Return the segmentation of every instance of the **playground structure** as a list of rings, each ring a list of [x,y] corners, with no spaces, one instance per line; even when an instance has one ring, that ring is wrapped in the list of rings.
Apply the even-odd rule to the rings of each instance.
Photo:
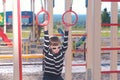
[[[34,12],[30,11],[21,11],[22,22],[21,20],[22,24],[22,26],[30,26],[31,28],[33,21],[33,15],[36,15],[32,13]],[[12,11],[7,11],[6,14],[6,27],[7,27],[11,26],[12,28]],[[1,11],[0,15],[4,20],[4,13],[2,12]],[[3,26],[4,26],[4,23],[2,23],[2,20],[0,25]],[[4,21],[3,20],[3,22],[4,22]]]
[[[111,75],[111,80],[117,80],[117,73],[119,73],[120,71],[117,70],[117,54],[120,49],[117,42],[117,26],[119,25],[117,22],[118,19],[117,14],[118,14],[117,10],[118,6],[117,2],[119,2],[119,0],[92,0],[88,0],[87,13],[87,22],[86,26],[87,26],[86,32],[87,36],[87,40],[86,45],[87,49],[86,56],[86,76],[86,80],[101,80],[101,73],[112,74]],[[22,57],[31,58],[32,58],[33,55],[26,55],[28,56],[22,55],[22,50],[21,28],[20,6],[20,0],[14,0],[13,23],[13,32],[14,36],[13,43],[13,55],[10,57],[7,58],[13,58],[14,60],[14,80],[22,80]],[[102,1],[105,2],[111,2],[111,24],[101,24],[101,3]],[[101,35],[100,37],[101,29],[101,25],[103,26],[104,25],[111,26],[111,35],[110,40],[111,38],[111,45],[108,47],[110,48],[106,47],[101,48]],[[110,71],[103,71],[101,72],[101,54],[102,50],[110,50],[110,56],[111,54],[110,61],[111,59],[110,66]],[[71,80],[72,78],[71,66],[72,60],[72,54],[66,54],[65,65],[66,70],[65,71],[65,80]],[[51,18],[50,19],[51,22],[47,25],[52,26],[50,27],[49,28],[50,35],[53,35],[53,16],[52,18],[53,12],[53,4],[51,0],[48,0],[46,4],[50,6],[46,8],[49,13]],[[69,42],[69,47],[67,51],[67,53],[72,53],[72,38],[71,29],[70,27]],[[69,4],[70,6],[72,2],[69,0],[65,0],[65,11],[69,10]],[[67,15],[66,20],[70,22],[71,22],[71,18],[70,15]],[[40,55],[34,55],[33,59],[34,58],[41,58]],[[5,58],[5,56],[4,56],[0,58]],[[14,55],[14,59],[13,57]],[[19,27],[16,27],[17,26]],[[38,56],[40,57],[37,57]]]
[[[12,44],[10,38],[9,40],[7,36],[3,31],[1,27],[0,29],[0,37],[2,37],[2,39],[5,43],[6,41],[7,46],[12,46]]]

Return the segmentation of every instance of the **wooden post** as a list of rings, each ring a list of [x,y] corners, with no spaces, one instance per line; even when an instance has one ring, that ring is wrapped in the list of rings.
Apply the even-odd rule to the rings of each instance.
[[[13,68],[14,71],[13,76],[13,80],[22,80],[22,61],[21,57],[22,53],[22,49],[21,40],[22,42],[21,37],[21,17],[20,4],[20,0],[13,0],[13,51],[14,59],[13,57],[14,65],[13,63],[14,69]]]
[[[47,9],[50,15],[50,22],[48,26],[49,26],[49,34],[52,35],[53,35],[53,0],[47,0],[47,2],[46,2],[48,6],[47,5]]]
[[[69,36],[68,45],[69,45],[66,53],[65,60],[65,80],[72,80],[72,65],[71,67],[72,63],[72,35],[71,37],[72,33],[71,28],[70,26],[69,32]],[[71,5],[71,0],[65,0],[65,11],[69,10]],[[70,23],[71,23],[71,14],[67,14],[65,17],[66,21]]]
[[[116,2],[112,2],[111,5],[111,23],[118,23],[118,3]],[[111,47],[115,47],[119,45],[117,45],[118,43],[117,38],[118,40],[117,35],[118,30],[117,32],[118,25],[117,27],[115,26],[111,26]],[[111,50],[110,56],[111,54],[110,58],[111,62],[110,60],[111,70],[117,70],[117,57],[118,53],[117,55],[118,51],[117,50],[113,50],[112,52]],[[113,73],[113,75],[112,73],[110,79],[113,80],[117,80],[117,73]]]
[[[91,15],[93,14],[92,9],[93,11],[92,7],[93,3],[92,4],[92,0],[88,0],[87,14],[87,16],[86,20],[87,18],[86,23],[86,29],[87,33],[86,46],[87,51],[86,54],[87,70],[86,74],[87,72],[86,76],[86,80],[92,80],[92,60],[93,56],[91,55],[93,52],[92,48],[93,46],[92,30],[92,27],[93,23],[92,25],[93,21],[91,20],[92,16]]]
[[[4,33],[6,33],[6,0],[3,0],[3,6],[4,18]]]
[[[31,0],[31,10],[33,13],[33,17],[32,15],[33,19],[33,23],[31,31],[31,36],[30,34],[31,39],[30,37],[31,41],[35,41],[35,34],[36,30],[35,32],[36,28],[35,25],[36,27],[35,22],[35,14],[34,16],[35,10],[35,0]]]
[[[86,25],[87,29],[87,41],[86,45],[87,49],[86,57],[87,65],[87,75],[86,79],[87,78],[86,80],[101,80],[101,60],[100,62],[101,58],[101,43],[100,45],[101,41],[100,42],[101,38],[100,36],[101,32],[101,0],[88,0],[87,16],[87,21]]]

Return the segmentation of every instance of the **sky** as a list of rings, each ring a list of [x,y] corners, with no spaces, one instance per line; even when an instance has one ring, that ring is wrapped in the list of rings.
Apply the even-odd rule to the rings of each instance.
[[[73,0],[72,10],[76,12],[78,14],[86,14],[85,0]],[[53,13],[56,14],[63,14],[64,12],[64,1],[66,0],[55,0],[55,7],[53,9]],[[30,3],[31,5],[30,1],[32,0],[21,0],[21,10],[24,11],[30,11],[31,10],[31,6]],[[35,0],[35,13],[38,13],[41,9],[41,0]],[[11,5],[13,0],[6,0],[6,11],[12,11],[12,5]],[[104,10],[102,9],[107,8],[109,12],[110,10],[110,3],[108,2],[102,2],[101,6],[101,10]],[[2,0],[0,0],[1,1],[0,4],[0,12],[3,12],[3,4]],[[42,1],[44,4],[44,0]]]

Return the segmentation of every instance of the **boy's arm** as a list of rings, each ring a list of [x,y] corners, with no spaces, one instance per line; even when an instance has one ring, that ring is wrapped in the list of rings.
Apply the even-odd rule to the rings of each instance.
[[[68,47],[68,39],[69,31],[69,27],[64,25],[65,32],[64,36],[63,49],[64,50],[66,50]]]
[[[46,54],[48,52],[49,48],[49,37],[48,30],[48,26],[44,26],[44,46],[43,50]],[[46,22],[45,20],[44,24]]]
[[[44,31],[48,31],[48,26],[42,26],[44,27]],[[49,21],[44,21],[44,23],[43,24],[49,23],[47,22]]]
[[[69,28],[71,27],[64,25],[65,31],[69,31]]]

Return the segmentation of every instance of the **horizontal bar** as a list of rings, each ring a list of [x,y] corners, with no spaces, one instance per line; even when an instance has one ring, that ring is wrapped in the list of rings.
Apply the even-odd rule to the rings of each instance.
[[[83,49],[79,49],[77,50],[72,50],[72,52],[83,52],[88,50]]]
[[[22,58],[44,58],[44,55],[43,54],[24,54],[22,55]],[[0,55],[0,59],[3,59],[3,58],[13,58],[13,55]],[[120,50],[120,48],[101,48],[101,50]],[[81,51],[81,50],[73,50],[73,51]],[[82,51],[84,51],[82,50]]]
[[[88,64],[72,64],[72,66],[86,66]]]
[[[22,58],[44,58],[44,55],[42,54],[24,54],[23,53]],[[0,55],[0,59],[7,58],[13,58],[15,56],[11,55]]]
[[[109,47],[103,47],[105,48],[101,48],[101,50],[120,50],[120,47],[116,47],[112,48],[111,47],[107,48]],[[76,50],[72,50],[72,52],[83,52],[88,50],[86,49],[80,49]]]
[[[116,47],[112,48],[111,47],[107,48],[109,47],[103,47],[105,48],[101,48],[101,50],[120,50],[120,47]],[[72,50],[72,52],[83,52],[88,50],[86,49],[80,49],[76,50]]]
[[[5,51],[0,51],[0,55],[1,54],[13,53],[13,51],[7,51],[3,50]]]
[[[101,71],[101,73],[107,73],[105,74],[114,73],[120,73],[120,70],[115,70],[111,71]]]
[[[0,44],[0,48],[13,48],[13,46],[8,46],[7,45],[3,46],[5,45],[1,46]]]
[[[72,36],[88,36],[85,34],[72,34]],[[62,34],[53,34],[57,36],[62,36]]]
[[[120,24],[110,23],[112,24],[108,23],[104,23],[100,25],[103,26],[107,26],[105,27],[114,26],[120,26]]]
[[[120,0],[100,0],[103,2],[120,2]]]
[[[42,65],[42,62],[22,62],[22,65]],[[13,66],[13,63],[0,63],[0,66]]]
[[[112,48],[111,47],[107,48],[109,47],[103,47],[105,48],[101,48],[101,50],[120,50],[120,47],[116,47]],[[72,52],[83,52],[88,50],[86,49],[80,49],[76,50],[72,50]]]
[[[120,47],[115,47],[113,48],[101,48],[101,50],[120,50]]]
[[[0,42],[0,44],[12,44],[12,42]]]

